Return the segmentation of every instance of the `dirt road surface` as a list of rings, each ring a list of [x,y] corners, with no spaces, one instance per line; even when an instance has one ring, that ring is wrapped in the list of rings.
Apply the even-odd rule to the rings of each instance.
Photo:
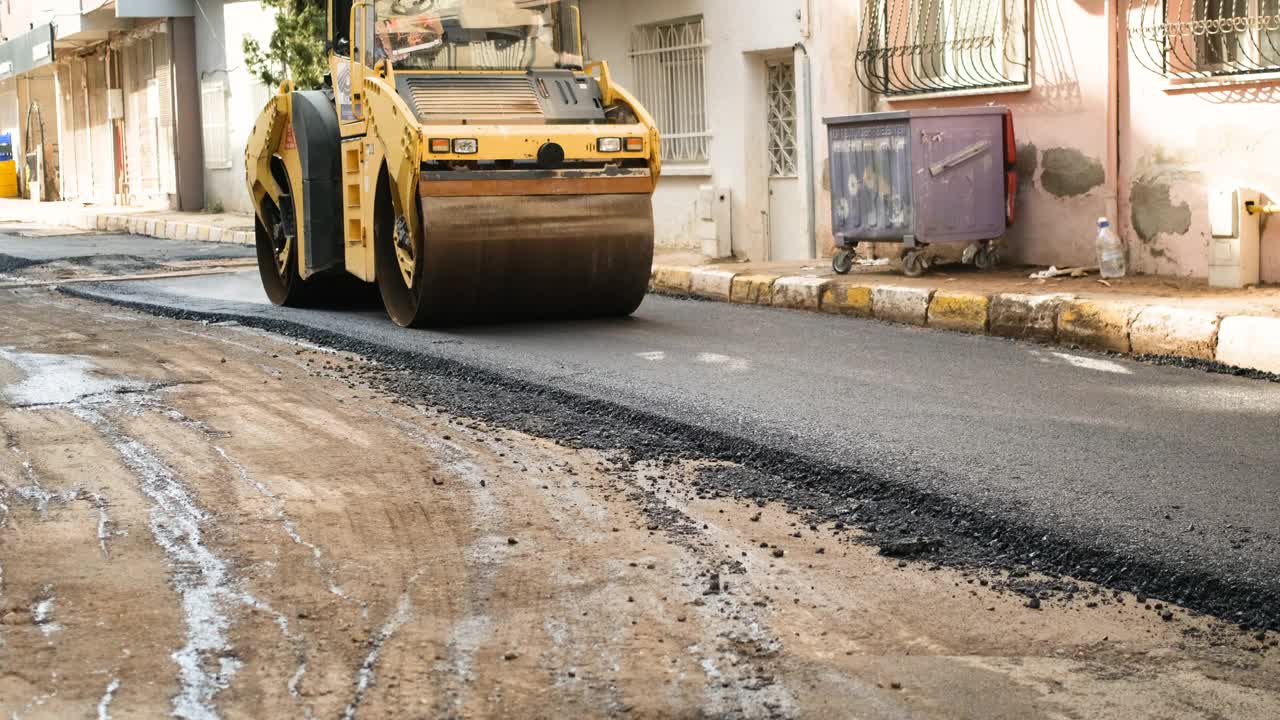
[[[379,392],[365,380],[372,362],[241,327],[166,320],[27,288],[0,292],[0,710],[1,717],[628,718],[1280,718],[1280,656],[1273,636],[1255,635],[1162,603],[1080,583],[1076,591],[1035,600],[1007,590],[1009,576],[886,558],[842,528],[815,525],[777,506],[698,498],[689,481],[699,462],[634,463],[620,453],[576,450]]]

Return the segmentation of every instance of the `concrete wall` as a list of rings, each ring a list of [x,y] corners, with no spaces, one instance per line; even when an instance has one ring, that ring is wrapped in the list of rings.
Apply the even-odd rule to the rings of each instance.
[[[222,2],[218,0],[200,0],[195,17],[196,31],[197,70],[199,78],[222,77],[227,81],[227,129],[230,143],[231,167],[223,169],[206,168],[204,172],[205,207],[221,205],[226,211],[254,212],[245,185],[244,148],[253,125],[272,92],[252,75],[246,66],[242,48],[244,35],[248,34],[258,39],[265,45],[274,27],[274,13],[255,0]]]
[[[1212,187],[1246,187],[1260,191],[1273,202],[1280,202],[1280,143],[1275,132],[1280,125],[1280,81],[1181,90],[1168,80],[1147,70],[1126,52],[1127,65],[1120,74],[1121,212],[1132,265],[1139,271],[1154,274],[1199,277],[1207,276],[1210,235],[1207,202]],[[1261,274],[1263,282],[1280,283],[1280,219],[1273,215],[1263,229]]]

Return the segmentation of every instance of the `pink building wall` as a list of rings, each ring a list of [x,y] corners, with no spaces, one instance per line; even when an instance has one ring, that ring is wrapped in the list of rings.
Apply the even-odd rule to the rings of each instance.
[[[1013,262],[1047,265],[1093,265],[1097,217],[1118,209],[1114,223],[1128,243],[1132,270],[1141,273],[1202,278],[1207,276],[1209,238],[1208,200],[1211,188],[1222,185],[1255,189],[1280,202],[1280,78],[1244,86],[1218,86],[1187,89],[1142,66],[1134,57],[1126,37],[1128,0],[1032,0],[1032,82],[1029,91],[912,99],[879,99],[876,110],[1001,104],[1013,108],[1020,143],[1018,218],[1006,245]],[[1280,283],[1280,217],[1263,226],[1262,282]],[[1116,154],[1108,152],[1108,138],[1114,133]],[[1117,121],[1109,123],[1109,108],[1113,105]]]

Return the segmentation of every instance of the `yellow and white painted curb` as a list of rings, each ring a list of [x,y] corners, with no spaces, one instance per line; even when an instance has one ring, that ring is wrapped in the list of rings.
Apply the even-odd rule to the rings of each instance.
[[[1062,294],[980,293],[865,283],[836,281],[826,278],[737,273],[721,267],[705,268],[657,265],[652,274],[651,291],[661,294],[700,297],[716,301],[823,312],[975,334],[989,335],[1136,355],[1170,356],[1218,362],[1235,367],[1280,375],[1280,317],[1224,316],[1210,311],[1077,297]]]
[[[163,239],[212,242],[251,245],[255,244],[254,231],[229,229],[218,225],[191,220],[187,221],[123,214],[97,214],[85,213],[74,219],[71,225],[81,229],[131,233]]]

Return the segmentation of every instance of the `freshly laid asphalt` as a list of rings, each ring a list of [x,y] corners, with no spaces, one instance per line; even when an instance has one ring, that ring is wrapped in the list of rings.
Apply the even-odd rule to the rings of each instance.
[[[741,463],[741,471],[707,472],[699,491],[781,500],[825,518],[872,530],[873,541],[936,561],[1063,573],[1170,600],[1247,626],[1280,628],[1280,385],[1051,347],[799,312],[651,297],[631,319],[485,326],[443,331],[408,331],[393,326],[377,307],[295,310],[267,305],[254,270],[226,275],[103,284],[66,291],[178,317],[238,322],[364,352],[402,371],[382,379],[387,388],[462,412],[584,445],[629,448],[638,456],[699,456]],[[0,236],[0,253],[22,257],[24,246]],[[894,545],[920,535],[926,542]]]

